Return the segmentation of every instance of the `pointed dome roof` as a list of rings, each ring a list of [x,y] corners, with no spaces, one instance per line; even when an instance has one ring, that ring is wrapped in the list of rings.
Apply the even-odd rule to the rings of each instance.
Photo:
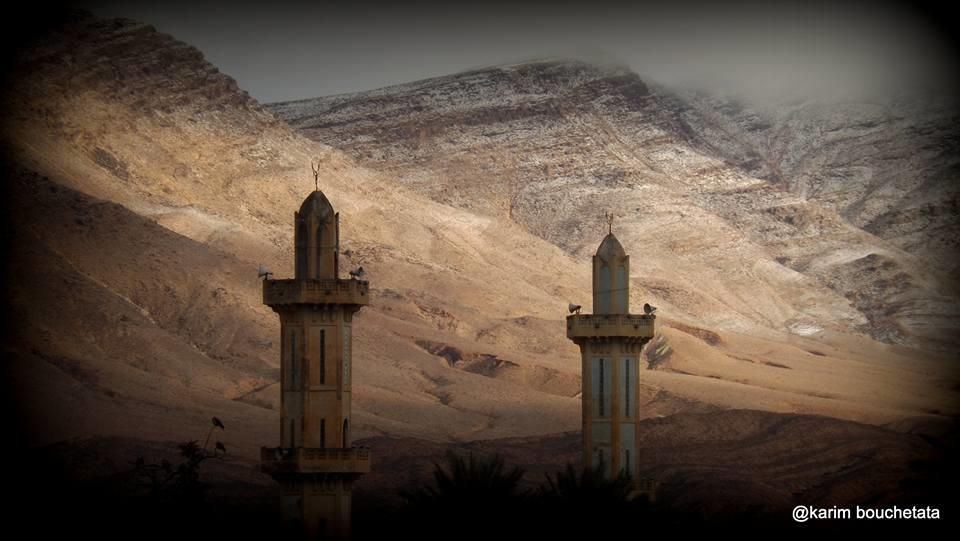
[[[299,210],[299,216],[304,217],[310,214],[314,214],[323,221],[328,217],[334,215],[334,209],[322,191],[317,190],[311,193],[303,202]]]
[[[606,261],[610,261],[616,258],[621,258],[626,256],[626,253],[619,241],[612,233],[609,233],[603,240],[597,250],[596,256]]]

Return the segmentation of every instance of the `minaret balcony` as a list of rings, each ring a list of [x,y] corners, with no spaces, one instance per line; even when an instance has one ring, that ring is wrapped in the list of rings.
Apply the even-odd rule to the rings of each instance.
[[[270,474],[279,473],[330,473],[361,474],[370,472],[370,450],[362,448],[272,448],[262,447],[261,452],[261,465],[263,471]]]
[[[272,307],[296,304],[314,304],[367,305],[369,301],[369,285],[367,281],[355,280],[326,279],[320,280],[311,279],[305,280],[288,279],[284,280],[263,280],[263,303]]]
[[[592,338],[615,337],[653,338],[655,315],[611,314],[576,314],[567,317],[567,337],[571,340]]]

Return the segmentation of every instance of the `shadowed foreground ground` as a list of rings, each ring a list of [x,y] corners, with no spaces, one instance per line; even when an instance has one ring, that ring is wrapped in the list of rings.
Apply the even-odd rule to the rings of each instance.
[[[940,418],[916,419],[885,428],[820,417],[733,410],[698,414],[682,414],[644,421],[643,473],[662,482],[656,503],[638,510],[636,519],[652,528],[688,528],[692,527],[901,528],[908,530],[948,527],[953,521],[957,468],[950,459],[958,447],[954,423]],[[176,462],[175,443],[96,438],[58,443],[11,459],[23,485],[16,516],[29,522],[34,530],[65,530],[103,535],[154,534],[163,537],[200,534],[246,537],[275,534],[279,527],[279,491],[271,479],[258,472],[255,460],[234,456],[202,464],[201,479],[209,484],[204,503],[156,502],[135,491],[129,474],[138,455],[157,462],[163,458]],[[432,482],[433,462],[440,461],[447,450],[484,456],[499,453],[508,465],[526,470],[522,489],[534,489],[546,475],[579,460],[579,433],[565,433],[551,436],[480,441],[451,445],[408,438],[376,437],[357,442],[372,448],[375,470],[356,485],[354,503],[355,537],[366,538],[412,529],[425,535],[447,536],[494,531],[537,534],[569,532],[582,527],[592,527],[590,518],[553,513],[520,500],[506,511],[479,508],[466,513],[475,524],[453,524],[450,516],[412,521],[398,493]],[[939,522],[899,521],[823,521],[797,525],[789,518],[792,507],[800,504],[827,507],[939,506],[942,518]]]

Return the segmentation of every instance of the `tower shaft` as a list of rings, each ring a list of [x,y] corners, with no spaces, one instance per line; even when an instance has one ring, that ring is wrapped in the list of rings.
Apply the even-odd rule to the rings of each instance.
[[[339,243],[339,218],[321,192],[315,192],[306,199],[295,217],[295,280],[263,280],[263,302],[279,314],[281,331],[281,395],[280,446],[261,448],[261,467],[282,485],[284,493],[283,512],[286,519],[309,538],[346,538],[350,536],[351,494],[353,481],[370,471],[370,451],[353,447],[350,434],[352,383],[352,316],[368,303],[368,282],[353,279],[344,281],[337,277],[337,254]]]
[[[593,259],[593,294],[594,314],[576,314],[567,317],[567,337],[580,347],[581,353],[583,463],[586,468],[601,468],[605,476],[612,476],[622,471],[634,478],[638,465],[637,448],[640,413],[639,388],[640,354],[644,344],[654,336],[654,315],[629,315],[629,257],[611,232],[603,241]]]
[[[624,315],[593,315],[575,315],[567,317],[568,337],[580,346],[582,374],[582,411],[583,463],[586,468],[602,468],[604,475],[611,476],[622,470],[632,477],[637,470],[637,454],[638,424],[640,417],[639,389],[640,351],[649,338],[642,335],[653,335],[653,323],[644,316]]]

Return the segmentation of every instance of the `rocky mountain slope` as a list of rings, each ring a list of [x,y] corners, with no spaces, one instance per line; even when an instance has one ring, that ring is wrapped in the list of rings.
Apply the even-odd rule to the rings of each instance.
[[[307,139],[259,105],[192,48],[143,24],[77,15],[21,50],[3,101],[2,143],[7,181],[8,312],[15,324],[5,348],[4,378],[30,445],[92,435],[180,441],[217,414],[232,426],[225,440],[231,450],[249,457],[278,438],[278,320],[261,302],[256,266],[264,262],[280,277],[292,275],[292,214],[313,187],[309,163],[321,161],[320,185],[341,215],[342,269],[363,264],[372,286],[372,305],[357,316],[354,338],[354,423],[360,436],[397,435],[447,442],[556,433],[579,429],[579,352],[563,335],[566,304],[589,299],[589,254],[602,236],[599,209],[627,204],[615,227],[634,259],[634,305],[649,300],[660,305],[659,336],[646,357],[657,369],[643,373],[646,415],[734,408],[809,413],[880,423],[918,415],[938,416],[956,413],[955,365],[945,356],[873,340],[852,330],[873,323],[843,293],[865,282],[838,272],[850,243],[894,262],[875,271],[907,285],[905,302],[933,304],[945,296],[935,275],[900,249],[851,225],[827,207],[816,207],[716,159],[668,142],[669,116],[652,114],[650,122],[602,121],[590,104],[648,104],[645,87],[629,74],[596,82],[593,68],[577,67],[586,101],[572,100],[549,73],[531,78],[544,104],[508,106],[467,84],[462,102],[476,104],[454,124],[424,109],[405,126],[395,112],[368,120],[369,144],[339,149]],[[784,235],[777,243],[740,227],[732,217],[760,209],[764,223]],[[906,345],[927,337],[898,312],[890,320]],[[941,310],[915,316],[933,341],[946,324]],[[346,142],[355,107],[340,98],[340,136]],[[808,262],[814,271],[800,273],[775,260],[785,255]],[[550,170],[547,183],[518,184],[523,174]],[[547,162],[527,145],[556,145]],[[638,140],[665,155],[630,152]],[[784,216],[793,207],[810,221],[792,223]],[[382,94],[382,103],[419,103]],[[535,114],[568,120],[544,125]],[[378,163],[363,152],[390,155]],[[512,75],[490,85],[506,89]],[[460,136],[481,146],[462,146]]]
[[[496,341],[519,343],[528,329],[558,325],[555,295],[576,282],[552,270],[575,267],[568,255],[509,226],[449,209],[404,191],[328,148],[307,141],[268,114],[191,48],[142,24],[83,17],[58,29],[20,56],[15,86],[7,90],[4,141],[12,162],[10,215],[13,225],[15,309],[22,323],[10,353],[17,358],[15,387],[33,404],[47,429],[41,440],[83,434],[93,429],[73,417],[82,417],[107,433],[134,431],[148,437],[179,428],[179,414],[207,418],[213,409],[250,425],[249,447],[273,441],[277,401],[277,317],[261,303],[256,266],[265,262],[280,276],[292,274],[292,216],[313,185],[308,169],[311,159],[322,161],[321,185],[341,214],[347,267],[363,263],[373,281],[376,310],[364,311],[357,326],[357,426],[362,430],[403,432],[441,439],[483,432],[508,434],[550,427],[574,427],[577,404],[569,384],[552,387],[563,361],[544,354],[534,341],[524,351],[507,350]],[[468,336],[465,350],[507,357],[518,366],[510,376],[488,386],[490,378],[452,367],[416,343],[417,339],[457,342]],[[524,398],[536,406],[537,414],[495,422],[496,411]],[[34,388],[70,388],[48,403],[30,398]],[[206,375],[203,367],[214,363],[225,370]],[[151,407],[164,412],[164,420],[151,415]],[[490,344],[475,341],[476,335],[490,336]],[[47,284],[70,284],[61,292]],[[105,406],[94,412],[87,402]],[[517,309],[507,299],[522,301]]]
[[[690,141],[703,150],[732,161],[742,169],[838,212],[848,221],[906,251],[955,280],[958,246],[960,192],[956,182],[960,173],[960,133],[956,130],[959,108],[954,96],[902,97],[886,101],[800,103],[780,106],[747,106],[735,99],[721,99],[691,92],[677,92],[671,104],[693,133]]]
[[[728,102],[651,87],[627,69],[559,60],[490,68],[367,92],[270,105],[271,110],[310,137],[345,151],[363,164],[398,178],[402,183],[438,201],[493,216],[506,217],[579,258],[593,250],[600,218],[607,209],[618,214],[617,233],[642,261],[634,267],[636,282],[674,314],[726,330],[757,332],[757,327],[812,334],[826,327],[860,331],[882,341],[935,349],[951,349],[957,320],[955,279],[949,274],[956,251],[956,193],[952,183],[957,160],[954,114],[948,103],[917,110],[904,106],[887,110],[842,104],[829,108],[810,105],[791,112],[776,110],[778,122]]]

